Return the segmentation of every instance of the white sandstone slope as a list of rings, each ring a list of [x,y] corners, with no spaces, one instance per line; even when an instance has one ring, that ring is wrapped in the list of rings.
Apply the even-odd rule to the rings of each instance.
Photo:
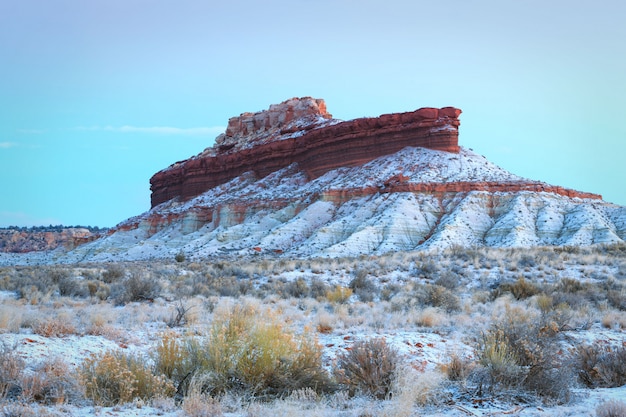
[[[171,258],[182,251],[190,259],[218,256],[248,256],[334,257],[376,254],[398,251],[440,249],[455,245],[492,247],[562,245],[585,245],[622,242],[626,239],[626,209],[597,199],[581,199],[548,192],[524,191],[497,191],[429,192],[390,190],[385,185],[400,175],[404,185],[445,184],[454,182],[512,184],[528,181],[506,171],[466,148],[457,154],[420,148],[406,148],[398,153],[379,158],[361,166],[333,170],[310,182],[295,164],[261,179],[245,174],[185,202],[171,201],[164,203],[141,215],[121,223],[111,235],[81,246],[68,253],[60,251],[51,254],[3,255],[1,263],[102,261]]]
[[[358,167],[337,169],[309,182],[295,164],[257,181],[252,175],[244,175],[183,203],[170,201],[124,223],[109,237],[81,246],[63,257],[68,259],[89,261],[126,260],[172,257],[181,251],[191,258],[229,255],[316,256],[337,257],[420,249],[438,249],[454,245],[475,246],[583,245],[620,242],[626,239],[626,209],[600,200],[574,198],[547,192],[521,191],[504,192],[476,191],[450,193],[406,192],[385,192],[384,185],[388,179],[401,174],[408,184],[461,182],[517,183],[525,180],[502,169],[480,156],[466,149],[457,154],[418,148],[406,148],[396,154],[383,157]],[[211,220],[205,224],[198,220],[198,213],[210,213]],[[341,191],[369,189],[364,193]]]

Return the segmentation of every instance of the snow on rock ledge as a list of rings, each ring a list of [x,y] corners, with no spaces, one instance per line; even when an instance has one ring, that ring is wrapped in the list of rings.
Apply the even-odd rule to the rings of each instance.
[[[452,107],[441,108],[422,108],[413,112],[389,114],[374,118],[365,118],[342,122],[332,119],[323,100],[307,97],[290,99],[265,111],[254,113],[245,113],[230,120],[226,133],[218,137],[215,146],[188,160],[179,162],[155,174],[150,180],[152,193],[151,197],[152,207],[173,199],[188,200],[247,172],[252,172],[258,180],[296,162],[309,179],[314,179],[333,169],[361,165],[381,156],[393,154],[408,146],[417,146],[450,152],[458,153],[458,131],[460,110]]]

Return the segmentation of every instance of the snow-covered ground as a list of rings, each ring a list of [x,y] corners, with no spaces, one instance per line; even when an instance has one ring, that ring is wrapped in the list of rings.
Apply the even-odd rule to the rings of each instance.
[[[517,301],[506,295],[491,301],[488,292],[505,282],[513,282],[523,276],[535,285],[553,285],[567,278],[599,288],[611,287],[623,292],[626,287],[626,261],[618,246],[615,255],[592,249],[554,251],[550,249],[507,251],[454,250],[447,254],[406,253],[387,256],[338,260],[334,259],[285,260],[224,263],[240,271],[229,273],[243,275],[260,294],[256,297],[189,297],[183,299],[195,317],[187,326],[174,329],[181,337],[205,337],[215,311],[240,302],[254,303],[279,315],[294,330],[314,329],[323,353],[324,364],[331,369],[339,354],[349,350],[355,341],[372,338],[382,338],[401,355],[402,361],[423,378],[441,378],[441,370],[453,355],[476,361],[479,336],[507,311],[538,311],[533,297]],[[40,364],[52,358],[60,358],[72,368],[79,368],[85,359],[113,350],[151,357],[157,343],[168,328],[166,322],[179,301],[175,288],[216,272],[209,263],[156,264],[123,264],[122,268],[146,268],[162,283],[163,295],[151,303],[139,302],[118,306],[92,298],[60,297],[56,294],[25,295],[20,301],[15,291],[0,291],[0,340],[26,362],[26,372],[36,372]],[[530,416],[595,416],[597,407],[611,399],[626,401],[626,386],[607,389],[583,389],[573,381],[563,381],[573,385],[573,400],[563,405],[547,405],[538,400],[523,402],[496,395],[483,397],[478,401],[456,387],[444,384],[435,389],[448,393],[425,405],[407,407],[402,396],[388,401],[377,401],[363,397],[350,399],[337,396],[319,399],[292,397],[268,403],[243,403],[230,399],[222,400],[220,415],[239,417],[253,415],[358,416],[362,415],[483,416],[507,415]],[[565,353],[584,343],[619,348],[626,345],[626,314],[601,299],[571,308],[569,326],[561,331],[559,339]],[[95,407],[88,403],[51,406],[5,402],[0,409],[6,415],[91,416],[189,416],[171,398],[147,402],[138,401],[113,407]],[[269,292],[274,285],[302,280],[311,287],[317,279],[332,288],[337,285],[348,286],[358,276],[366,277],[379,289],[396,288],[397,293],[383,300],[381,291],[372,301],[362,301],[356,294],[340,305],[313,298],[294,298]],[[441,308],[411,303],[411,293],[418,284],[429,285],[453,271],[458,280],[454,292],[460,302],[460,310],[447,312]],[[59,318],[73,325],[76,330],[58,337],[35,333],[36,323],[47,318]],[[65,267],[78,282],[99,280],[111,264]],[[0,271],[5,286],[12,285],[15,274],[36,273],[40,268],[15,270],[5,268]]]

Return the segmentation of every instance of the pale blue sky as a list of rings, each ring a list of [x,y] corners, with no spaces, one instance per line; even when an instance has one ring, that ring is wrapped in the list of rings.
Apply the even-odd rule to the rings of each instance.
[[[420,107],[456,106],[462,109],[460,143],[518,175],[584,191],[601,193],[607,201],[626,205],[624,157],[626,153],[626,2],[619,0],[574,1],[460,0],[435,1],[303,0],[206,0],[0,0],[0,226],[52,224],[110,226],[149,209],[149,178],[159,169],[203,151],[224,128],[229,118],[246,111],[257,111],[297,95],[324,98],[331,113],[341,119],[415,110]]]

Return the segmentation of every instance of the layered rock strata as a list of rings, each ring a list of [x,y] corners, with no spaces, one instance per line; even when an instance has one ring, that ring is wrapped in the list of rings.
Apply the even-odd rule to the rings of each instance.
[[[413,112],[389,114],[374,118],[364,118],[343,122],[332,119],[323,100],[306,97],[289,100],[258,113],[245,113],[229,120],[227,131],[217,138],[215,146],[192,158],[175,164],[155,174],[150,180],[152,193],[151,200],[153,207],[175,198],[187,200],[228,181],[246,172],[252,172],[258,178],[262,178],[273,172],[295,163],[312,180],[335,168],[361,165],[378,157],[395,153],[408,146],[420,147],[457,153],[459,149],[458,140],[459,117],[461,110],[451,107],[440,108],[422,108]]]

